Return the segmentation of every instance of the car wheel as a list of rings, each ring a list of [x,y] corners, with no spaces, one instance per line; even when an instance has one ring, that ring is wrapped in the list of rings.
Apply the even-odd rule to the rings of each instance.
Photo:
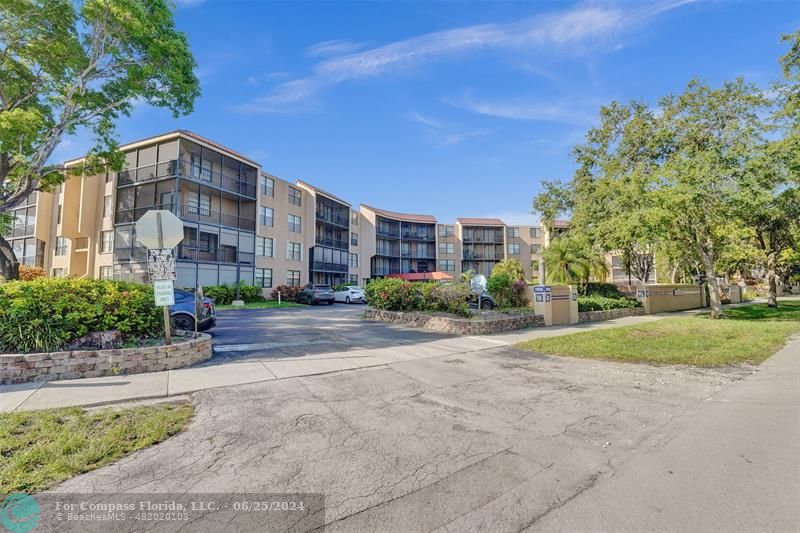
[[[486,310],[491,310],[494,308],[494,304],[490,301],[486,300],[481,303],[481,309]]]
[[[332,299],[328,301],[328,305],[334,305],[335,301],[336,300]]]
[[[174,329],[189,331],[194,331],[195,326],[193,317],[189,315],[183,314],[179,314],[171,317],[171,323]]]
[[[345,299],[345,303],[350,304],[351,302],[350,298],[348,295]]]

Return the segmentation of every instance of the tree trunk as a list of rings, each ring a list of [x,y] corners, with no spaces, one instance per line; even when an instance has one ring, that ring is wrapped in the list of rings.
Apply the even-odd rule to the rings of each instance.
[[[767,277],[769,289],[768,300],[768,307],[778,307],[777,296],[777,285],[776,262],[776,252],[771,252],[767,254]]]
[[[9,242],[0,234],[0,278],[8,280],[15,280],[19,278],[19,263]]]
[[[706,276],[706,281],[709,287],[709,295],[711,310],[711,318],[721,318],[722,312],[719,284],[714,272],[713,259],[713,251],[706,250],[701,246],[698,251]]]

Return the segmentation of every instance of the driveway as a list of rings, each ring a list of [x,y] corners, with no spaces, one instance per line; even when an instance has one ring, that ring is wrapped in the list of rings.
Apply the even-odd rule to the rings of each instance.
[[[329,531],[519,531],[530,527],[603,480],[637,454],[648,453],[672,439],[683,420],[697,412],[715,393],[749,373],[744,369],[706,370],[610,363],[547,357],[506,346],[399,362],[377,367],[202,391],[191,395],[197,414],[186,432],[104,468],[63,483],[57,491],[102,493],[123,492],[205,492],[324,493],[326,501],[323,520]],[[317,317],[315,330],[336,325],[329,334],[338,336],[351,319],[335,315],[337,307]],[[191,531],[215,531],[220,525],[200,520],[191,523]]]
[[[364,321],[358,317],[366,310],[364,305],[350,304],[337,304],[333,306],[305,306],[301,308],[225,310],[219,313],[217,324],[210,332],[214,338],[215,357],[206,364],[214,364],[242,359],[271,359],[312,355],[414,344],[455,337],[455,336],[378,322]]]

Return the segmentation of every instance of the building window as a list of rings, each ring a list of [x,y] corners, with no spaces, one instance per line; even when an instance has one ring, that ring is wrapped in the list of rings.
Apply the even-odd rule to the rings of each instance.
[[[111,266],[101,266],[99,269],[99,279],[104,280],[111,280],[113,279],[112,268]]]
[[[534,254],[540,254],[542,249],[542,245],[540,244],[531,244],[531,253]]]
[[[358,246],[358,233],[352,232],[351,233],[351,245],[356,246]]]
[[[262,175],[260,182],[261,194],[268,197],[274,197],[274,179]]]
[[[541,238],[541,228],[537,227],[531,227],[530,230],[530,237],[533,238]]]
[[[358,283],[358,275],[356,274],[350,274],[349,277],[349,283],[354,284]]]
[[[101,248],[100,253],[109,253],[113,251],[113,247],[114,235],[113,231],[101,231]]]
[[[301,217],[296,215],[288,214],[288,224],[290,232],[301,233]]]
[[[268,268],[255,268],[255,286],[263,288],[272,288],[272,269]]]
[[[452,225],[439,225],[439,236],[442,237],[449,237],[454,235],[454,226]]]
[[[520,253],[520,244],[516,243],[510,243],[508,246],[508,251],[510,255],[519,255]]]
[[[447,272],[448,271],[455,271],[455,260],[440,260],[439,263],[439,270]]]
[[[211,216],[211,196],[207,194],[201,194],[197,192],[188,192],[188,203],[187,208],[189,213],[196,214],[203,216]]]
[[[68,244],[68,240],[63,237],[56,237],[55,254],[57,256],[63,256],[67,254]]]
[[[289,186],[288,196],[288,200],[291,205],[301,206],[301,199],[302,195],[300,190],[294,187]]]
[[[66,273],[64,268],[53,268],[52,271],[52,277],[61,278],[61,277],[65,277]]]
[[[509,238],[519,238],[520,234],[520,232],[519,227],[508,227],[507,229]]]
[[[349,265],[351,267],[358,267],[359,265],[359,260],[358,262],[359,257],[358,254],[350,254],[350,258]]]
[[[455,253],[455,247],[454,243],[440,243],[439,246],[439,253],[442,254],[451,254]]]
[[[302,244],[293,242],[287,242],[287,252],[286,256],[287,260],[291,260],[302,261]]]
[[[103,217],[106,218],[111,217],[112,213],[113,206],[112,201],[112,197],[113,196],[109,195],[104,196],[103,213]]]
[[[354,226],[358,226],[359,215],[358,212],[353,211],[352,213],[351,211],[351,225]]]
[[[274,212],[272,208],[262,206],[260,209],[260,225],[272,227],[274,225],[273,218]]]
[[[274,242],[272,238],[262,237],[257,237],[256,244],[256,255],[263,257],[274,257]]]
[[[300,271],[292,270],[287,271],[287,285],[291,287],[300,287]]]

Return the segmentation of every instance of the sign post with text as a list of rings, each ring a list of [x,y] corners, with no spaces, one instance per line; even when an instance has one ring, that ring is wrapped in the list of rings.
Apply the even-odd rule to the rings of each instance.
[[[176,270],[175,257],[173,249],[183,240],[184,231],[182,221],[170,211],[162,210],[149,210],[136,222],[135,227],[137,241],[148,249],[148,271],[154,287],[155,304],[163,308],[165,327],[165,337],[167,345],[171,344],[171,334],[169,314],[169,306],[174,304],[174,282],[176,278]]]

